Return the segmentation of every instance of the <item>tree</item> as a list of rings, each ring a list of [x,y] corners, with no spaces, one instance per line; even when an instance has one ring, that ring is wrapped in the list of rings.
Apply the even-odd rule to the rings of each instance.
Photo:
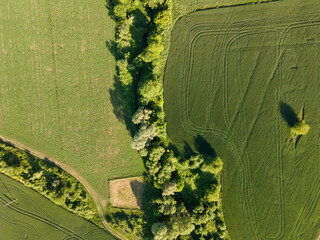
[[[154,125],[149,125],[149,126],[145,124],[141,124],[141,126],[139,130],[135,135],[132,142],[131,143],[131,147],[136,150],[142,150],[148,143],[150,141],[156,136],[156,129]]]
[[[179,236],[180,235],[188,235],[195,229],[195,225],[192,222],[191,218],[186,214],[180,214],[173,220],[172,227],[173,231],[177,232]]]
[[[153,201],[153,203],[158,205],[158,212],[163,214],[166,215],[171,215],[175,214],[176,210],[176,205],[177,203],[175,199],[171,196],[164,196],[161,198],[159,198]]]
[[[128,47],[132,44],[132,37],[130,31],[130,21],[128,20],[126,20],[118,26],[117,33],[116,44],[117,42],[117,47],[121,49]]]
[[[310,130],[310,126],[302,120],[303,121],[300,121],[294,124],[291,128],[291,132],[292,136],[306,135],[309,131]]]
[[[212,184],[211,187],[206,190],[204,198],[207,202],[217,202],[219,200],[220,196],[221,187],[220,183],[219,185]]]
[[[163,189],[161,190],[163,190],[162,194],[163,196],[174,195],[174,194],[177,190],[177,185],[176,183],[172,181],[167,181],[169,182],[165,182],[163,185]]]
[[[142,123],[146,124],[150,118],[151,112],[152,114],[152,110],[147,109],[143,107],[140,107],[135,113],[132,118],[132,122],[135,124],[139,124]]]
[[[194,169],[199,168],[199,166],[203,163],[204,159],[199,155],[194,155],[196,156],[193,156],[189,159],[188,166],[190,169]]]
[[[162,92],[163,90],[160,82],[156,80],[145,80],[139,83],[139,85],[138,92],[140,96],[140,102],[144,105],[146,105],[151,102],[156,102],[161,98]]]
[[[158,7],[160,5],[164,4],[165,0],[142,0],[143,3],[152,9],[154,9]]]
[[[201,171],[206,172],[208,172],[214,174],[218,174],[222,171],[223,167],[223,162],[221,158],[219,156],[212,161],[202,164],[201,169]]]
[[[149,154],[148,159],[147,163],[146,161],[146,166],[148,170],[148,172],[151,176],[155,176],[156,173],[160,170],[161,166],[161,164],[159,164],[159,161],[165,152],[165,150],[163,147],[159,146],[154,148],[153,148]]]
[[[128,63],[127,59],[122,59],[117,61],[118,73],[118,78],[121,83],[126,86],[128,86],[132,84],[133,80],[133,78],[128,69]]]
[[[161,11],[157,12],[156,17],[155,15],[154,23],[155,23],[157,27],[157,31],[163,31],[165,29],[171,18],[170,12],[167,10],[163,10],[165,11]]]
[[[158,222],[153,224],[151,230],[154,236],[154,240],[161,240],[166,239],[166,235],[168,230],[166,225],[163,223]]]

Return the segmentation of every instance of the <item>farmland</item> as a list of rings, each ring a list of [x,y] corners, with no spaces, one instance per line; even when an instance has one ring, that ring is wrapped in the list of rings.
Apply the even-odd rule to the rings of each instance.
[[[57,206],[39,194],[12,179],[0,174],[0,200],[1,204],[0,211],[0,239],[72,239],[95,240],[102,239],[111,240],[116,239],[103,230],[91,223]],[[16,200],[5,207],[2,206],[10,202]]]
[[[174,27],[171,39],[170,52],[165,74],[164,89],[165,108],[168,125],[168,134],[182,151],[190,147],[199,151],[207,151],[197,141],[202,136],[223,160],[224,164],[222,184],[224,217],[231,239],[295,239],[314,240],[319,236],[320,226],[320,170],[319,155],[320,117],[319,107],[320,25],[319,2],[314,0],[303,1],[293,0],[269,3],[205,10],[189,14],[180,19]],[[301,138],[295,146],[291,138],[290,129],[291,122],[300,112],[302,108],[305,113],[305,119],[310,125],[311,129],[309,133]]]
[[[116,177],[135,176],[140,174],[143,170],[143,164],[141,158],[130,147],[131,138],[128,132],[115,113],[120,114],[121,110],[114,108],[117,104],[118,98],[116,93],[112,89],[114,80],[115,68],[114,58],[106,46],[106,42],[114,38],[114,23],[108,15],[104,0],[76,1],[23,1],[15,2],[6,0],[1,2],[0,18],[0,135],[20,142],[40,152],[69,166],[82,175],[88,183],[106,199],[108,190],[106,179]]]

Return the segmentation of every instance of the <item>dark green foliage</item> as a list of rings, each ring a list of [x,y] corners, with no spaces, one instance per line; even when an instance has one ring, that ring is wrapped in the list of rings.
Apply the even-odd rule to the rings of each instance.
[[[143,235],[143,225],[145,224],[140,212],[136,211],[131,211],[129,210],[125,211],[121,210],[109,209],[107,213],[106,214],[106,219],[113,228],[120,229],[126,234],[128,234],[131,236],[135,239],[142,239]]]

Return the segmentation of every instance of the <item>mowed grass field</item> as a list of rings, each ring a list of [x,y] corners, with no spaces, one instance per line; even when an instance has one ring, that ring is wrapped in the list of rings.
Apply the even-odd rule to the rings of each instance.
[[[173,30],[169,57],[166,69],[164,85],[165,108],[168,124],[168,134],[182,151],[189,145],[194,149],[202,149],[196,141],[199,135],[205,138],[223,160],[224,164],[223,179],[223,209],[228,230],[232,239],[287,239],[316,240],[320,233],[320,164],[319,160],[320,114],[319,108],[320,74],[320,2],[315,0],[289,0],[270,3],[207,10],[189,14],[179,20]],[[300,111],[304,107],[305,119],[310,125],[311,129],[309,133],[301,137],[295,149],[290,132],[290,123]]]
[[[133,176],[140,175],[143,170],[143,164],[138,154],[130,148],[131,138],[124,124],[119,121],[115,115],[111,99],[117,97],[109,95],[109,90],[113,85],[115,67],[113,55],[106,49],[106,42],[114,38],[114,23],[109,17],[104,0],[74,1],[50,1],[36,0],[30,1],[22,0],[17,2],[8,0],[1,1],[0,15],[0,135],[16,140],[30,147],[70,166],[82,175],[102,196],[106,197],[108,192],[107,178]]]
[[[39,194],[12,179],[0,174],[0,230],[0,239],[6,240],[25,239],[34,239],[49,240],[53,239],[84,240],[110,240],[117,239],[105,231],[91,223],[61,208]],[[15,201],[9,204],[12,200],[13,198]]]

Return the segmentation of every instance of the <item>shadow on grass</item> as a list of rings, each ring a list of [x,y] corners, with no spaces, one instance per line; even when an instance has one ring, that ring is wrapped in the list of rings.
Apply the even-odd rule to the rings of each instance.
[[[133,181],[131,181],[130,184],[132,191],[134,194],[136,198],[138,207],[139,207],[140,210],[142,206],[142,195],[144,187],[144,184],[142,182],[135,180]]]
[[[285,103],[281,101],[279,104],[279,108],[282,119],[291,127],[297,122],[299,121],[297,114],[295,112],[292,107]]]

